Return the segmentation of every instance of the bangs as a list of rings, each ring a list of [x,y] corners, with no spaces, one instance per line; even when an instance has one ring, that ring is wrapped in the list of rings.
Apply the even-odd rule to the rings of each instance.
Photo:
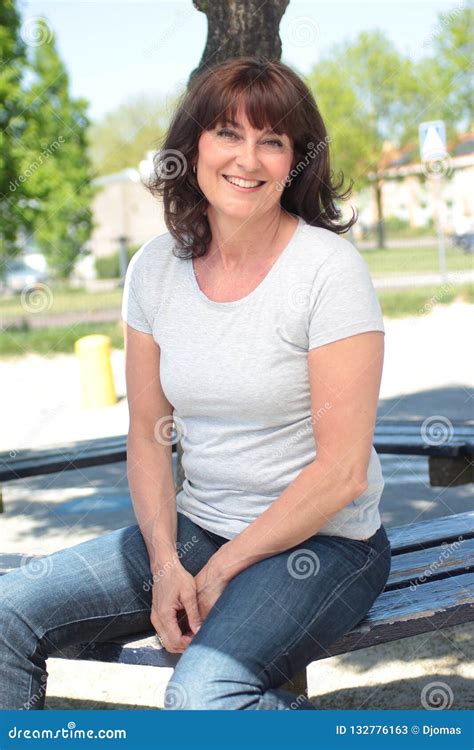
[[[295,112],[296,97],[294,102],[289,99],[288,85],[280,86],[278,81],[271,80],[262,80],[265,76],[253,80],[248,86],[241,83],[230,87],[223,81],[218,81],[213,90],[206,107],[204,129],[209,130],[219,126],[234,125],[244,126],[239,120],[238,114],[240,109],[245,114],[252,128],[263,131],[268,129],[279,135],[286,134],[292,141],[297,130],[297,124]]]

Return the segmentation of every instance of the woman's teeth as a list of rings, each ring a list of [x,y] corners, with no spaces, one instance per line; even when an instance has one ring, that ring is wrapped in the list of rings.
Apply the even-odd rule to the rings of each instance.
[[[261,181],[249,181],[243,180],[239,178],[235,178],[226,176],[224,176],[227,181],[231,183],[240,187],[247,188],[252,188],[257,187],[264,183]]]

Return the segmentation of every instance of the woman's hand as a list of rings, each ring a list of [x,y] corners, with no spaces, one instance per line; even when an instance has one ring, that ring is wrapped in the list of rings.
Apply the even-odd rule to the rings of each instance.
[[[152,599],[151,622],[167,651],[174,653],[183,653],[199,628],[203,619],[200,615],[199,611],[195,578],[189,573],[185,569],[179,562],[175,562],[168,570],[162,569],[159,577],[155,577],[152,592]]]
[[[204,620],[215,603],[219,598],[226,587],[229,581],[224,578],[213,562],[212,556],[195,577],[198,602],[200,617]]]

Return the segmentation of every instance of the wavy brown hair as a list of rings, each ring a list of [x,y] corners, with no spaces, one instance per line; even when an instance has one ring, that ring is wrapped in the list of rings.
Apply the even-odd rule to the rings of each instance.
[[[202,132],[234,120],[241,103],[252,127],[256,129],[272,128],[279,135],[286,134],[293,143],[294,157],[291,170],[285,184],[280,186],[282,208],[302,218],[311,225],[325,228],[339,234],[346,232],[358,219],[353,210],[351,219],[345,224],[336,223],[342,218],[334,200],[346,200],[351,195],[353,180],[345,193],[338,193],[345,179],[341,171],[337,183],[333,184],[333,172],[330,167],[329,136],[311,91],[292,69],[278,61],[270,61],[254,57],[239,57],[214,65],[193,79],[180,101],[159,151],[155,156],[153,173],[146,186],[153,195],[163,200],[165,224],[176,241],[177,257],[188,258],[206,255],[211,239],[211,231],[206,213],[208,201],[200,189],[192,167],[198,156],[198,140]]]

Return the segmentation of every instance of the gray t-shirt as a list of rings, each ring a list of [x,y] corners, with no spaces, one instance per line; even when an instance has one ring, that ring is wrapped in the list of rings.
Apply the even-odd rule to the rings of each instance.
[[[153,335],[161,350],[160,377],[163,391],[173,407],[175,423],[183,448],[184,485],[177,495],[177,509],[200,526],[230,540],[270,506],[317,454],[313,435],[307,350],[359,333],[374,330],[385,331],[380,307],[365,260],[348,240],[328,230],[312,226],[300,218],[294,235],[258,287],[241,299],[229,302],[212,302],[199,288],[191,260],[181,260],[172,254],[174,240],[169,232],[153,238],[142,246],[129,263],[123,291],[122,317],[133,328]],[[375,533],[381,522],[378,507],[384,484],[379,457],[372,446],[366,491],[332,517],[319,532],[363,539]]]

